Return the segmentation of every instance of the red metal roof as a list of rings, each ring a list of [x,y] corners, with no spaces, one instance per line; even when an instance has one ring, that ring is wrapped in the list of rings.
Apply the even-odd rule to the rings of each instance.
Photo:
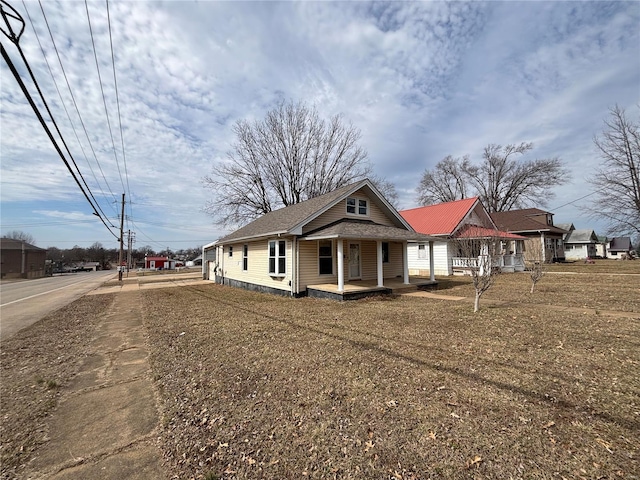
[[[457,227],[467,214],[473,207],[479,197],[473,197],[465,199],[400,211],[400,215],[419,233],[430,235],[449,235],[453,234]]]

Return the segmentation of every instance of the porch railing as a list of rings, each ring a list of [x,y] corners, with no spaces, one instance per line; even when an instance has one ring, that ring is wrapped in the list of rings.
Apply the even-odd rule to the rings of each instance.
[[[492,266],[499,268],[503,271],[524,271],[525,267],[523,255],[521,254],[512,254],[508,255],[497,255],[492,258]],[[478,269],[482,262],[481,256],[477,257],[452,257],[452,267],[455,269]]]

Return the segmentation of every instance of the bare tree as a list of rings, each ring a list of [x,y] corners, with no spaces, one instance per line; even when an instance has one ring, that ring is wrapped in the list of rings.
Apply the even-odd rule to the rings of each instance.
[[[545,262],[545,251],[543,242],[536,239],[532,240],[534,241],[528,242],[528,246],[526,259],[527,267],[532,283],[530,293],[533,294],[536,285],[543,277],[546,273]]]
[[[432,171],[424,170],[418,189],[418,200],[421,205],[427,205],[463,199],[468,197],[467,193],[468,189],[467,180],[465,174],[470,165],[469,157],[455,158],[450,155],[439,162]]]
[[[376,175],[374,175],[369,177],[369,179],[385,198],[391,205],[397,208],[398,198],[398,194],[396,190],[395,186],[392,182],[381,177]]]
[[[607,233],[613,235],[640,234],[640,121],[633,122],[626,118],[625,110],[617,105],[610,109],[610,118],[604,121],[605,128],[601,135],[594,137],[594,143],[604,163],[587,181],[597,190],[596,198],[590,209],[593,216],[603,218],[607,221]]]
[[[463,267],[471,273],[475,291],[474,308],[474,313],[479,311],[481,296],[494,284],[495,278],[499,270],[493,266],[499,242],[498,236],[487,236],[484,232],[476,235],[473,228],[469,228],[465,232],[464,236],[454,238],[453,243],[458,252],[459,256],[466,260],[462,262],[467,264]]]
[[[213,175],[204,178],[205,185],[214,191],[214,198],[205,209],[215,216],[220,223],[227,225],[244,223],[277,208],[292,205],[323,194],[367,176],[371,170],[366,153],[358,144],[361,135],[359,130],[350,124],[346,126],[339,114],[326,121],[320,118],[316,110],[303,103],[281,103],[268,113],[264,120],[251,123],[242,119],[233,126],[236,141],[227,155],[229,161],[216,163]]]
[[[35,239],[31,234],[21,231],[14,230],[14,231],[7,232],[4,236],[6,238],[23,241],[30,244],[35,245]]]
[[[552,188],[565,183],[567,174],[559,158],[524,160],[518,158],[533,149],[533,144],[524,142],[518,145],[509,144],[504,146],[491,144],[484,149],[482,162],[478,165],[472,164],[468,158],[456,159],[449,156],[438,163],[433,171],[425,171],[418,188],[419,200],[424,204],[463,199],[469,196],[478,196],[489,213],[505,211],[530,205],[545,205],[553,195]]]

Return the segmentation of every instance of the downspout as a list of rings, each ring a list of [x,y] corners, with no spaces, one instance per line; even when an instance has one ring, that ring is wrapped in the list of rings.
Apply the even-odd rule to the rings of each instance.
[[[208,280],[207,275],[208,267],[208,263],[206,259],[205,250],[203,245],[202,250],[202,267],[201,271],[203,280]]]
[[[435,281],[435,267],[433,241],[429,241],[429,253],[430,279],[432,282]]]
[[[292,269],[291,292],[291,296],[295,296],[297,288],[296,287],[298,275],[297,274],[297,237],[294,236],[292,240]]]

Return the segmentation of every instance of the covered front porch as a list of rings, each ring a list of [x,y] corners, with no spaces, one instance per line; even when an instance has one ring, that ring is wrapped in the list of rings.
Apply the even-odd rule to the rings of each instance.
[[[411,231],[387,225],[382,225],[369,221],[342,220],[307,234],[302,240],[301,252],[312,252],[307,255],[301,255],[300,264],[300,293],[305,291],[310,296],[341,300],[361,298],[367,296],[392,293],[402,288],[417,288],[417,284],[431,285],[436,283],[434,273],[427,279],[416,279],[412,282],[409,276],[407,245],[409,241],[421,241],[429,244],[429,251],[433,252],[433,238]],[[317,275],[313,252],[317,252],[318,270]]]
[[[315,298],[325,298],[337,300],[354,300],[375,295],[392,294],[398,294],[428,288],[439,283],[434,279],[422,277],[409,277],[409,283],[405,283],[403,278],[385,278],[382,287],[378,285],[377,280],[351,280],[344,284],[342,290],[338,290],[338,285],[334,283],[327,283],[307,286],[307,296]]]

